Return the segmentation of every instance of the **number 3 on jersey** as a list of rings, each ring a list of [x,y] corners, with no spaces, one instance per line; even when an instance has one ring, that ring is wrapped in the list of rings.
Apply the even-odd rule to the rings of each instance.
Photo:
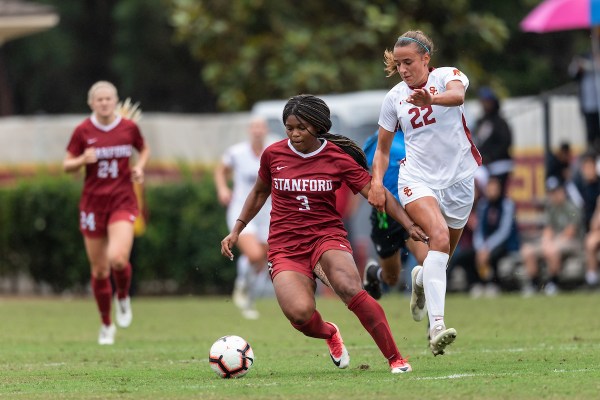
[[[413,115],[410,121],[413,129],[416,129],[426,125],[432,124],[436,122],[436,119],[431,117],[433,110],[431,106],[425,107],[415,107],[408,110],[408,113]]]
[[[300,195],[295,198],[300,201],[300,203],[302,207],[298,209],[300,210],[310,210],[309,202],[307,196],[303,195]]]
[[[98,178],[107,178],[109,177],[114,179],[118,177],[118,161],[114,159],[109,161],[107,160],[102,160],[98,162],[98,170],[97,174]]]

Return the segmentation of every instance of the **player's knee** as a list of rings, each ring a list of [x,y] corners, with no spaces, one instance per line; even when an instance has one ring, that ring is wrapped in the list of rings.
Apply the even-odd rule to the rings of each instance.
[[[293,309],[289,310],[285,313],[289,321],[293,324],[298,326],[303,325],[310,320],[314,312],[314,308],[300,308],[298,307]]]
[[[109,257],[109,262],[111,269],[121,270],[121,269],[125,268],[129,261],[127,256],[123,255],[114,255]]]
[[[448,229],[442,226],[435,226],[429,233],[430,237],[429,242],[430,249],[433,250],[443,252],[448,254],[450,250],[450,237]]]
[[[107,268],[99,266],[93,266],[92,264],[91,276],[95,279],[100,279],[100,280],[108,278],[110,275],[110,270]]]

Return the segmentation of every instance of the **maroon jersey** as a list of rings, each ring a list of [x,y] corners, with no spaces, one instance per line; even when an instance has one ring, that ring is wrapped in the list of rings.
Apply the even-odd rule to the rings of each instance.
[[[135,196],[131,179],[131,171],[129,165],[129,161],[135,147],[139,152],[144,146],[144,140],[136,124],[132,121],[119,117],[109,127],[98,124],[92,116],[75,128],[66,150],[74,156],[80,156],[86,148],[92,147],[96,149],[97,162],[85,165],[85,178],[80,207],[102,211],[109,211],[124,206],[129,209],[132,205],[137,209]]]
[[[272,206],[268,244],[270,249],[279,249],[313,241],[321,237],[330,235],[347,236],[341,217],[336,208],[336,191],[344,182],[355,194],[365,187],[371,178],[368,172],[364,169],[350,156],[335,144],[325,141],[319,149],[309,154],[300,153],[285,139],[266,148],[261,157],[259,176],[264,182],[271,185]]]

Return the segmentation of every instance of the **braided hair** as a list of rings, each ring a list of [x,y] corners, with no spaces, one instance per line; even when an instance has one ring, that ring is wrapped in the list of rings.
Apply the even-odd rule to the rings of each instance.
[[[284,108],[282,117],[285,124],[289,116],[293,115],[317,128],[316,137],[325,139],[335,144],[354,159],[361,167],[368,170],[368,166],[365,153],[354,141],[342,135],[333,134],[328,131],[332,125],[330,117],[330,110],[326,103],[321,99],[313,95],[307,94],[300,94],[289,99]]]

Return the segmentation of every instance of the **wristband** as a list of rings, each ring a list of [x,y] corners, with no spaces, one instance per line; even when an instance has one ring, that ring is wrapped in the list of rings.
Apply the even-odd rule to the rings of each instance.
[[[237,221],[241,222],[244,226],[245,228],[247,225],[248,224],[244,221],[238,218]]]

